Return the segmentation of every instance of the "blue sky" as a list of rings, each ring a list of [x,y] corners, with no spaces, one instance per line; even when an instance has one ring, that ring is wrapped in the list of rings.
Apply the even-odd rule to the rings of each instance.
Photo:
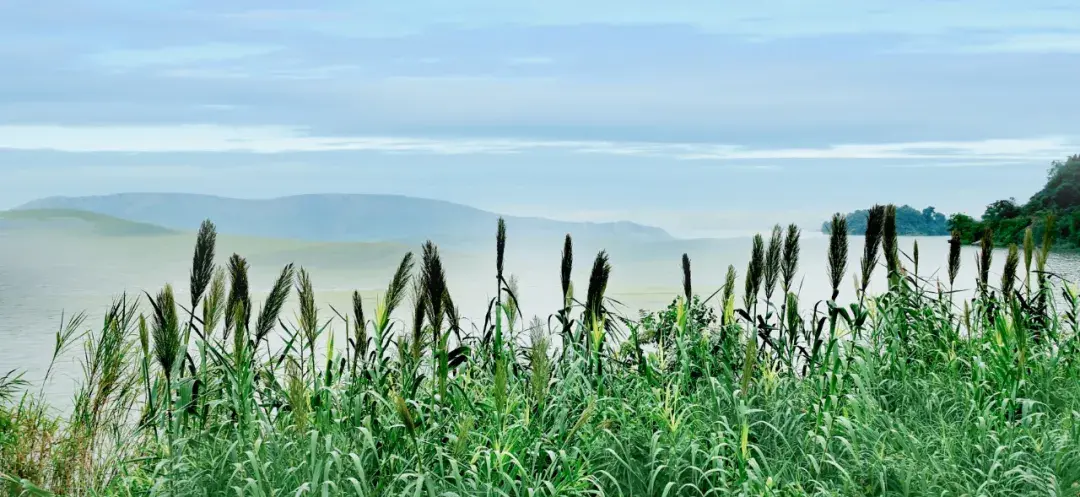
[[[1080,27],[1080,6],[1070,1],[953,0],[769,2],[602,0],[490,0],[362,2],[57,0],[48,2],[9,0],[0,9],[0,209],[43,196],[142,191],[182,191],[253,197],[321,192],[396,193],[446,199],[507,213],[587,220],[626,219],[655,224],[684,236],[709,236],[768,227],[773,221],[812,223],[833,211],[860,208],[874,202],[896,202],[978,214],[992,200],[1012,196],[1023,200],[1041,185],[1050,161],[1080,152]]]

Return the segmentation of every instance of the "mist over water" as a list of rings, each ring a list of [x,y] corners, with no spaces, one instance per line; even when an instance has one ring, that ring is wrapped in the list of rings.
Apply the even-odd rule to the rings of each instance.
[[[186,304],[193,234],[129,238],[67,235],[52,233],[0,233],[0,374],[12,369],[24,370],[29,381],[38,382],[48,365],[61,319],[86,310],[85,329],[99,329],[108,304],[124,293],[145,303],[144,291],[153,294],[168,282],[177,290],[177,303]],[[418,261],[421,247],[376,246],[369,244],[316,244],[278,240],[270,241],[221,235],[216,256],[220,266],[235,252],[249,259],[255,312],[286,262],[310,271],[322,322],[333,317],[331,328],[339,337],[344,327],[334,310],[351,315],[351,294],[360,290],[369,319],[404,252],[411,249]],[[611,246],[575,246],[573,279],[576,296],[584,296],[592,263],[599,249],[607,250],[613,267],[608,295],[623,304],[616,311],[635,319],[640,309],[659,310],[682,292],[681,254],[686,253],[691,257],[694,293],[706,298],[721,287],[729,263],[738,273],[736,296],[740,295],[751,244],[749,237],[709,240],[691,240]],[[517,278],[519,303],[524,317],[519,327],[536,315],[544,320],[561,306],[560,262],[563,239],[515,244],[511,225],[505,262],[506,274]],[[496,295],[494,235],[488,252],[466,252],[442,251],[450,292],[464,319],[465,332],[479,332],[490,300]],[[825,267],[828,238],[820,233],[804,232],[796,287],[805,311],[831,294]],[[949,240],[943,237],[901,237],[902,262],[910,271],[915,266],[908,258],[915,240],[920,248],[919,276],[944,282]],[[59,403],[67,401],[82,373],[77,361],[83,354],[78,344],[58,363],[56,375],[44,389]],[[854,277],[860,265],[863,237],[850,237],[848,270],[838,300],[848,303],[854,296]],[[1080,274],[1080,255],[1057,252],[1050,257],[1049,268],[1075,282]],[[976,247],[964,247],[956,289],[963,293],[974,287]],[[999,282],[1006,251],[997,249],[992,263],[991,281]],[[410,304],[408,298],[397,314],[397,331],[407,330]],[[884,267],[877,268],[870,286],[873,294],[885,288]],[[281,318],[287,323],[295,322],[295,290]],[[342,348],[342,337],[334,341]]]

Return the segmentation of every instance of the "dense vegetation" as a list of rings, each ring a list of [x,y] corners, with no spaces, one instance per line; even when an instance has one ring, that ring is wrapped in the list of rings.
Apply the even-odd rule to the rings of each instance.
[[[901,236],[945,236],[949,235],[948,221],[945,215],[936,211],[934,207],[928,207],[920,211],[908,205],[904,205],[896,209],[896,224],[897,234]],[[858,210],[846,215],[848,233],[854,235],[865,235],[868,228],[869,210]],[[825,222],[822,227],[822,232],[829,234],[831,229],[830,222]]]
[[[428,496],[681,495],[1075,495],[1080,484],[1080,354],[1076,341],[1080,303],[1076,288],[1044,270],[1053,238],[1009,252],[1001,279],[990,278],[991,239],[981,245],[976,282],[959,282],[960,243],[952,243],[944,281],[930,281],[920,274],[917,248],[905,261],[898,246],[895,208],[871,208],[861,265],[849,269],[846,217],[832,219],[828,263],[832,300],[803,303],[793,288],[798,275],[800,234],[794,225],[753,240],[752,257],[741,277],[729,266],[725,285],[707,298],[697,296],[689,256],[682,259],[683,289],[668,309],[633,320],[616,314],[604,291],[613,268],[604,252],[595,255],[583,295],[572,285],[573,244],[567,236],[559,276],[564,306],[547,319],[523,320],[505,258],[506,230],[499,222],[492,285],[498,291],[481,326],[468,330],[450,296],[437,246],[426,242],[418,261],[406,254],[375,309],[365,309],[358,298],[349,313],[320,309],[307,271],[286,265],[261,308],[252,308],[246,260],[234,253],[224,268],[215,268],[215,227],[206,222],[197,237],[190,279],[190,301],[178,302],[169,285],[143,301],[119,298],[99,326],[86,333],[80,316],[66,323],[56,338],[56,358],[82,337],[84,379],[69,414],[60,416],[13,374],[0,379],[0,485],[14,495],[424,495]],[[868,296],[868,283],[875,270],[888,273],[888,292]],[[299,312],[291,325],[279,316],[294,291]],[[836,303],[852,272],[857,286],[848,306]],[[973,283],[977,289],[971,299],[956,299],[950,290]],[[347,338],[329,332],[335,322]]]
[[[988,231],[996,244],[1024,243],[1025,232],[1029,227],[1037,238],[1049,226],[1060,247],[1080,248],[1080,155],[1073,155],[1065,161],[1055,161],[1049,170],[1047,184],[1026,203],[1021,205],[1013,198],[992,202],[986,209],[979,221],[963,213],[954,215],[949,219],[949,229],[957,233],[963,243],[975,243]]]

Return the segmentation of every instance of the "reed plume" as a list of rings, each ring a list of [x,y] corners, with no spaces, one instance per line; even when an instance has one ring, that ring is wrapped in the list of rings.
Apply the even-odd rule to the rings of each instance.
[[[798,264],[800,252],[800,243],[801,231],[796,224],[789,224],[784,241],[783,260],[781,268],[782,278],[782,286],[785,293],[790,292],[798,269]]]
[[[887,267],[888,275],[891,282],[899,275],[900,265],[898,247],[896,220],[896,206],[890,203],[885,209],[882,230],[882,247]]]
[[[602,316],[604,310],[603,299],[612,269],[606,251],[600,251],[594,261],[587,290],[585,306],[586,314],[586,324],[591,328]]]
[[[916,239],[913,243],[913,259],[915,274],[917,277],[919,270],[919,247],[918,242]]]
[[[312,283],[308,272],[302,267],[297,274],[296,281],[296,286],[299,302],[299,310],[300,314],[299,325],[300,330],[312,355],[312,370],[314,373],[314,365],[315,343],[319,333],[318,313],[315,301],[315,295]]]
[[[538,411],[542,411],[546,401],[548,386],[550,382],[552,369],[551,364],[551,359],[549,355],[550,339],[546,333],[543,321],[538,317],[534,317],[530,326],[531,347],[529,351],[529,363],[532,374],[531,387],[533,400]]]
[[[1032,262],[1035,250],[1034,237],[1032,227],[1029,226],[1025,229],[1023,241],[1024,275],[1024,284],[1027,290],[1030,291],[1030,277]]]
[[[781,226],[778,224],[774,226],[766,253],[763,271],[764,275],[764,290],[767,302],[771,302],[780,273],[782,264],[782,258],[783,232]]]
[[[1017,271],[1019,264],[1019,253],[1016,244],[1010,244],[1008,253],[1003,270],[1001,285],[1002,298],[1009,299],[1013,291]]]
[[[992,230],[986,229],[983,234],[980,241],[980,252],[977,259],[978,277],[978,282],[981,289],[985,294],[989,280],[989,272],[992,261],[993,241]]]
[[[413,253],[407,252],[403,257],[388,286],[384,301],[385,313],[388,317],[403,301],[409,283],[409,279],[414,267]]]
[[[500,217],[497,224],[496,262],[497,278],[501,289],[504,270],[504,261],[506,242],[506,225],[504,219]]]
[[[688,305],[691,300],[692,293],[691,262],[689,257],[685,252],[682,256],[683,288],[686,301]]]
[[[735,288],[737,275],[733,265],[729,265],[726,273],[725,280],[722,290],[721,313],[722,311],[722,324],[729,324],[728,321],[729,317],[727,314],[728,305],[733,305]]]
[[[573,262],[573,246],[572,239],[570,234],[566,234],[565,237],[561,260],[561,281],[562,295],[565,302],[570,293],[571,278]]]
[[[231,279],[230,291],[225,312],[226,337],[238,324],[236,320],[238,316],[244,321],[244,329],[248,327],[248,321],[250,317],[250,292],[248,278],[248,271],[249,267],[247,261],[239,255],[234,253],[228,261],[228,269]]]
[[[832,288],[832,295],[831,300],[835,300],[839,294],[839,288],[847,269],[848,245],[847,222],[844,214],[836,213],[831,220],[830,231],[829,250],[827,262],[827,272]]]
[[[167,382],[171,382],[174,369],[182,353],[181,348],[180,326],[176,308],[174,293],[171,285],[166,284],[155,299],[147,295],[154,311],[153,327],[151,333],[153,340],[154,355],[166,378]]]
[[[861,277],[862,275],[860,298],[864,296],[869,285],[873,271],[877,264],[879,259],[879,248],[881,247],[887,210],[885,206],[878,205],[874,205],[869,211],[867,222],[867,229],[865,234],[864,253],[861,262]]]
[[[190,274],[191,310],[194,311],[211,281],[214,271],[214,263],[216,239],[216,228],[212,222],[205,220],[200,227],[197,238],[194,252],[192,268]]]
[[[948,270],[948,276],[950,285],[950,289],[953,287],[960,268],[961,260],[961,240],[959,232],[955,231],[954,230],[949,241]]]
[[[1046,266],[1054,241],[1054,233],[1056,222],[1056,216],[1053,214],[1048,214],[1045,221],[1042,243],[1036,260],[1037,270],[1041,288],[1046,283]]]
[[[291,284],[294,278],[294,266],[290,263],[283,268],[271,291],[262,305],[256,324],[255,344],[258,344],[267,337],[277,324],[281,311],[290,294]]]
[[[215,271],[206,299],[203,306],[203,327],[204,335],[208,337],[214,332],[221,320],[225,310],[224,305],[226,301],[226,269],[218,267]]]
[[[744,306],[748,313],[756,302],[759,294],[765,267],[764,243],[762,235],[757,233],[753,239],[751,257],[748,263],[747,273],[744,282]]]
[[[438,343],[445,310],[445,296],[447,289],[444,272],[437,246],[430,240],[423,245],[421,274],[427,303],[426,309],[428,321],[433,329],[433,345]]]
[[[427,292],[424,284],[422,275],[418,275],[414,278],[412,288],[413,310],[413,325],[411,338],[404,337],[409,340],[411,347],[412,359],[417,360],[421,357],[424,346],[424,322],[429,304],[427,300]]]
[[[369,340],[367,334],[367,325],[361,296],[359,291],[354,291],[352,296],[354,327],[354,335],[353,342],[354,352],[353,363],[354,367],[362,360],[367,357],[367,352],[369,344]]]

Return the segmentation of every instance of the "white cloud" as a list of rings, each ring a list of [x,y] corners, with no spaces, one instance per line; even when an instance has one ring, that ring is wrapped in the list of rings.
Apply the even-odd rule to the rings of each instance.
[[[1010,35],[1001,40],[995,42],[963,48],[960,51],[976,53],[988,52],[1009,53],[1080,53],[1080,33],[1042,33]]]
[[[739,162],[728,166],[755,169],[776,169],[776,164],[753,164],[757,161],[817,159],[879,159],[922,161],[922,167],[956,167],[960,164],[1042,160],[1062,157],[1074,151],[1080,142],[1068,137],[1046,137],[1022,139],[995,139],[975,141],[934,141],[870,144],[844,144],[815,148],[752,148],[730,144],[504,139],[492,138],[441,139],[417,137],[361,136],[319,136],[306,134],[302,128],[275,126],[257,126],[235,127],[216,125],[131,126],[74,126],[10,125],[0,127],[0,148],[20,150],[49,150],[69,152],[131,152],[154,153],[185,152],[243,152],[265,154],[292,152],[363,151],[400,154],[405,153],[438,155],[511,154],[549,150],[571,153],[650,157],[702,161]]]
[[[201,62],[214,62],[234,60],[271,53],[279,49],[275,46],[220,43],[207,43],[195,45],[171,46],[148,49],[122,49],[99,52],[88,56],[89,61],[96,64],[117,68],[131,68],[149,66],[180,66]]]

